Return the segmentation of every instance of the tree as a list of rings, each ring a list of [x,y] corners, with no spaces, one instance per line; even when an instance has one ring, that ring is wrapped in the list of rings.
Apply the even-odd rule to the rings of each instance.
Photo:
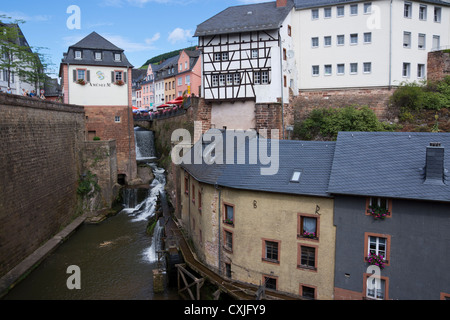
[[[18,24],[23,24],[24,20],[16,20],[13,22],[7,23],[3,21],[12,19],[4,15],[0,15],[0,70],[4,70],[9,88],[15,80],[15,76],[19,76],[21,80],[34,86],[37,92],[40,86],[47,80],[45,72],[48,64],[44,63],[46,57],[41,53],[39,52],[42,48],[37,49],[37,52],[33,52],[32,47],[29,46]]]

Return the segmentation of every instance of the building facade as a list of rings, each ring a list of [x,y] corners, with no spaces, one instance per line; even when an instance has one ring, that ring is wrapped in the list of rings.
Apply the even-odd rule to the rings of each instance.
[[[341,132],[338,137],[330,180],[329,192],[334,196],[334,224],[336,228],[335,299],[422,300],[450,299],[450,277],[447,272],[449,261],[448,229],[450,225],[450,178],[448,172],[450,157],[450,133],[385,133]],[[380,264],[374,264],[377,258]]]
[[[137,178],[137,170],[132,111],[132,66],[125,56],[124,51],[94,32],[70,47],[61,62],[60,73],[64,103],[84,106],[86,114],[86,139],[91,141],[94,137],[98,137],[102,140],[116,140],[119,180],[129,183]]]
[[[184,50],[179,54],[178,67],[178,73],[176,77],[176,98],[184,95],[191,96],[191,95],[200,96],[201,90],[201,81],[202,77],[201,70],[201,63],[202,59],[201,54],[199,50],[192,51],[188,50]]]

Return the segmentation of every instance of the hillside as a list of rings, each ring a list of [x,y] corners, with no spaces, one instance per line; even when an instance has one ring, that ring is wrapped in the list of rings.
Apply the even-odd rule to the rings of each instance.
[[[182,49],[177,50],[162,54],[154,57],[146,61],[143,66],[140,67],[140,69],[147,69],[148,65],[151,64],[158,64],[164,61],[177,55],[183,50],[195,50],[196,48],[196,46],[192,46],[194,47],[189,47]]]

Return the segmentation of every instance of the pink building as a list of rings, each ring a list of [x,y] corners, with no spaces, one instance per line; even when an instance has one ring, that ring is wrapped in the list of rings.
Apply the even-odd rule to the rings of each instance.
[[[154,91],[155,85],[155,76],[156,70],[154,69],[158,69],[158,66],[150,64],[149,65],[147,69],[147,75],[142,83],[141,92],[141,104],[140,108],[149,109],[153,109],[155,105],[155,89]]]
[[[178,72],[176,76],[176,93],[177,97],[183,95],[186,91],[186,95],[192,95],[199,96],[201,88],[201,52],[198,50],[191,51],[183,50],[180,54],[178,61]]]

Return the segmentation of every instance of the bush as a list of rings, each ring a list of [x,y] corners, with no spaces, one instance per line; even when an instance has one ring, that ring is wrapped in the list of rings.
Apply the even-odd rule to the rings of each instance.
[[[297,123],[294,127],[294,137],[303,140],[336,140],[339,131],[393,131],[396,127],[393,125],[387,124],[380,122],[373,111],[369,107],[365,106],[358,108],[349,106],[344,108],[336,109],[337,108],[319,109],[314,109],[306,120],[299,124]]]
[[[96,136],[92,139],[95,141],[99,141],[102,139],[100,137]]]

